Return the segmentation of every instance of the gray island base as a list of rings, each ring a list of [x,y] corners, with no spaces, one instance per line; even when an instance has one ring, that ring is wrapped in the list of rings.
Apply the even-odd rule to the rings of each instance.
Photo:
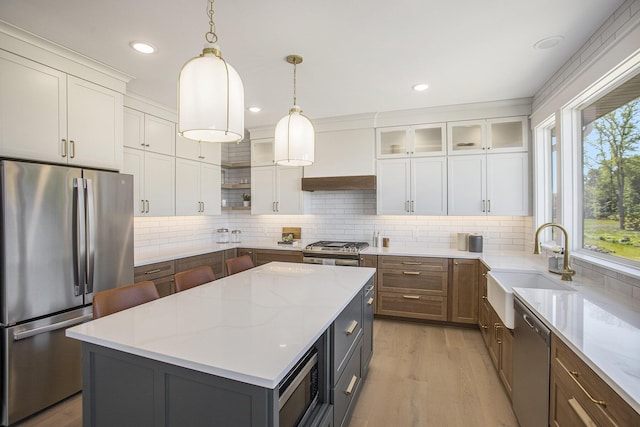
[[[191,296],[177,294],[69,329],[67,335],[83,340],[83,423],[84,427],[121,426],[280,426],[279,385],[299,359],[312,348],[317,349],[318,371],[318,403],[303,424],[312,427],[342,426],[347,424],[362,386],[372,354],[373,313],[374,269],[364,268],[272,263],[194,289]],[[230,366],[232,358],[213,354],[199,359],[207,344],[183,352],[177,345],[192,342],[184,337],[195,332],[162,326],[205,306],[220,308],[235,299],[234,315],[200,316],[210,323],[198,326],[200,340],[215,340],[226,356],[235,351],[252,351],[254,354],[237,354],[240,365]],[[220,330],[223,325],[234,333],[238,341],[253,339],[253,343],[236,344],[233,340],[223,342]],[[267,333],[260,328],[267,328],[272,335],[263,342],[256,338]],[[299,322],[291,323],[292,317],[281,313],[287,310],[294,313]],[[250,321],[236,322],[240,313],[250,317]],[[168,332],[158,332],[153,325]]]

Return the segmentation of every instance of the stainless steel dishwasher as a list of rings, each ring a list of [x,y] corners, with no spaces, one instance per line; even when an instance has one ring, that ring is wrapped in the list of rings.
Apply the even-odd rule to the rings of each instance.
[[[521,427],[534,427],[549,426],[549,389],[550,367],[550,330],[526,307],[516,298],[514,298],[514,311],[513,376],[512,403],[515,414]]]

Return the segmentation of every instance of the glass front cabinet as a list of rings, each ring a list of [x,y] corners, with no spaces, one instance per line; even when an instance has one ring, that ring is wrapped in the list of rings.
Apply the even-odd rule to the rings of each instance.
[[[446,123],[427,124],[427,125],[377,128],[377,158],[417,157],[446,155]]]

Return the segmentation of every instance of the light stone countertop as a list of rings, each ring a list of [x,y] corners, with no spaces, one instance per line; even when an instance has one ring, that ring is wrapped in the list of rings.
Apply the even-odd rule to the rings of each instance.
[[[615,293],[599,288],[590,287],[575,281],[570,284],[576,291],[546,290],[514,287],[514,293],[559,337],[632,407],[640,413],[640,305],[636,300],[626,299]],[[516,251],[488,251],[476,253],[446,248],[384,248],[371,246],[361,253],[368,255],[416,256],[479,259],[492,271],[547,271],[546,256]],[[260,242],[249,242],[221,247],[211,246],[200,248],[201,253],[236,247],[248,247],[265,249],[302,250],[308,242],[303,242],[297,247],[278,245],[274,242],[264,241]],[[197,253],[184,253],[165,254],[168,260]],[[142,265],[146,263],[136,260],[136,265]]]
[[[372,268],[355,268],[273,262],[240,273],[67,329],[67,336],[83,341],[202,372],[271,389],[275,389],[283,378],[332,323],[376,271]]]
[[[636,411],[640,413],[640,306],[633,301],[625,300],[613,293],[581,285],[577,282],[570,285],[576,291],[523,288],[513,287],[513,293],[544,323]]]

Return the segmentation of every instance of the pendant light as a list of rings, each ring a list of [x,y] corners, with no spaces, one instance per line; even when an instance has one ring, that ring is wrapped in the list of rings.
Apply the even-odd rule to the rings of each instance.
[[[276,126],[275,132],[274,149],[274,160],[276,164],[287,166],[307,166],[313,164],[314,160],[315,133],[313,125],[309,119],[301,113],[303,112],[297,104],[296,89],[296,65],[302,63],[303,59],[300,55],[290,55],[286,57],[286,61],[294,66],[293,79],[293,105],[289,112],[289,114],[281,119]]]
[[[206,43],[201,55],[191,59],[185,63],[180,72],[178,86],[178,97],[179,133],[186,138],[194,140],[210,142],[238,142],[244,138],[244,88],[241,80],[234,68],[223,59],[219,48],[216,43],[218,39],[214,31],[213,11],[213,0],[209,0],[209,30],[205,35]]]

